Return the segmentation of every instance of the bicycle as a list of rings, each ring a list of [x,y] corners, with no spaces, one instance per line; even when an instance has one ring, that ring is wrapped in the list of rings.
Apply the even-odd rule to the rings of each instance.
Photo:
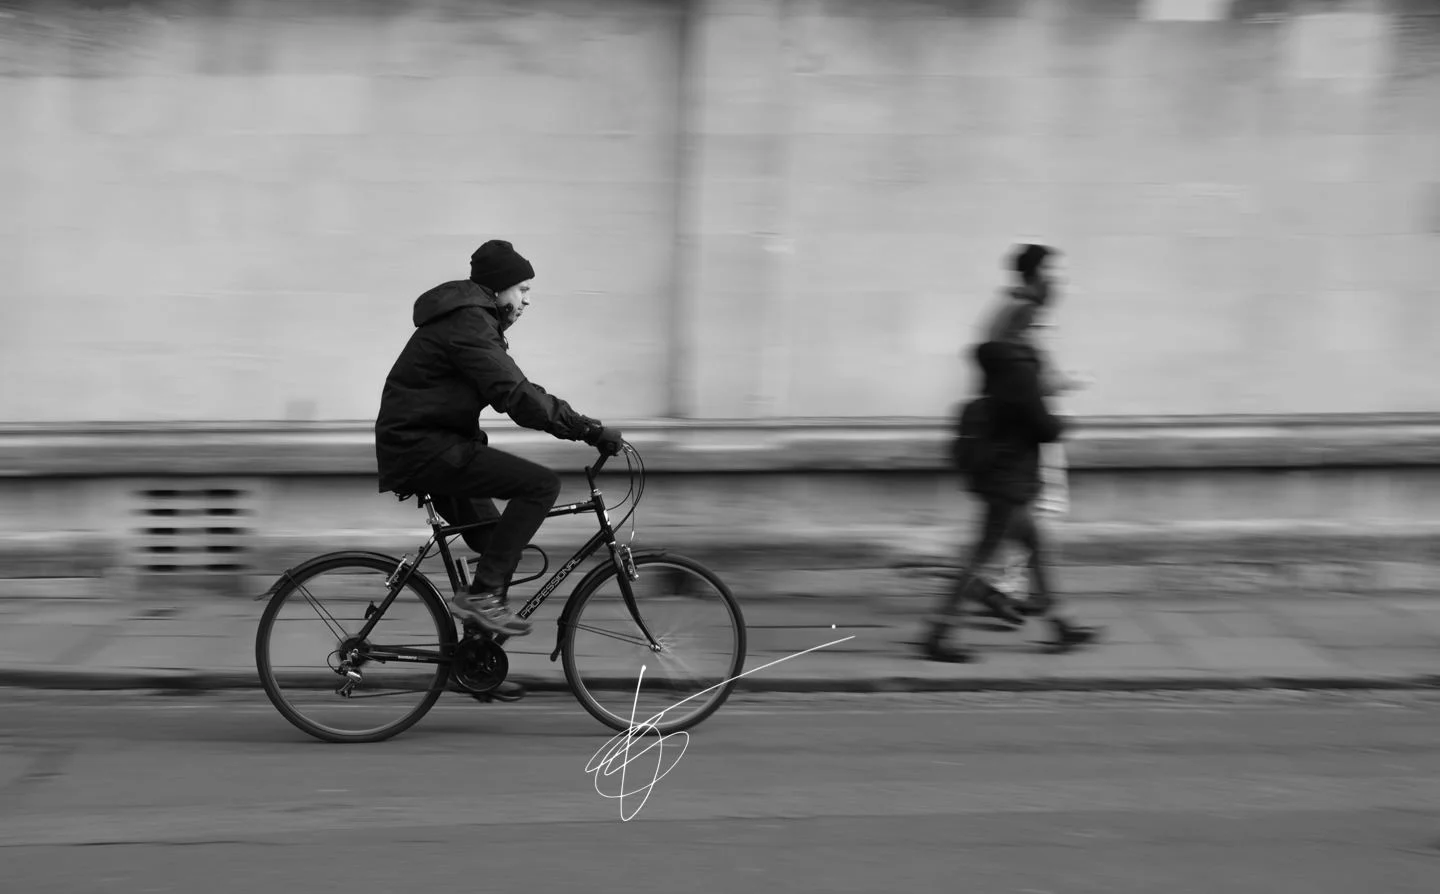
[[[468,585],[468,564],[453,557],[449,541],[466,531],[495,522],[451,526],[438,516],[429,494],[395,494],[401,502],[415,498],[433,531],[414,558],[361,550],[336,551],[316,556],[284,571],[258,600],[269,599],[256,632],[256,663],[262,685],[273,706],[294,726],[320,740],[337,743],[371,743],[391,738],[415,725],[447,690],[465,692],[483,702],[510,671],[504,635],[492,635],[468,620],[457,635],[456,623],[434,583],[418,567],[436,547],[454,592]],[[546,519],[594,511],[599,528],[516,613],[528,619],[581,563],[606,546],[610,557],[589,570],[572,591],[557,619],[557,635],[550,662],[561,656],[567,685],[585,710],[612,730],[663,735],[692,728],[712,715],[729,698],[746,657],[746,629],[740,605],[723,581],[700,562],[664,549],[631,550],[635,530],[623,544],[616,534],[634,515],[644,491],[644,463],[632,445],[624,443],[631,488],[615,508],[634,498],[627,515],[614,527],[596,479],[609,457],[585,468],[590,499],[552,508]],[[698,606],[707,593],[716,611],[708,629],[724,643],[716,674],[690,674],[689,687],[664,684],[666,669],[693,670],[676,656],[687,639],[664,621],[667,609]],[[324,709],[347,710],[361,700],[414,693],[419,701],[395,720],[347,730],[300,707],[285,689],[291,681],[299,694],[320,693]],[[327,649],[326,668],[277,675],[276,647],[290,645]],[[305,640],[280,627],[281,613],[292,603],[311,608],[328,631]],[[322,576],[342,581],[341,606],[355,610],[354,632],[320,604],[313,592]],[[371,640],[381,620],[412,608],[411,600],[398,607],[402,593],[413,596],[413,614],[420,642],[403,641],[401,632],[386,633],[384,642]],[[596,649],[613,641],[635,648],[635,652],[607,665],[600,661]],[[688,585],[678,592],[638,598],[637,587],[643,581],[666,586],[682,580]],[[416,671],[415,687],[387,692],[371,691],[416,668],[432,667]],[[680,701],[656,711],[640,705],[662,692],[687,694]],[[611,583],[618,585],[620,605],[607,609],[600,597]],[[540,573],[507,584],[507,588],[539,579],[549,570],[549,557],[533,542],[544,563]],[[354,585],[356,575],[384,576],[372,584]],[[601,629],[606,622],[629,627],[626,633]],[[600,698],[613,693],[618,699],[613,709]],[[672,717],[669,712],[693,703],[691,710]]]

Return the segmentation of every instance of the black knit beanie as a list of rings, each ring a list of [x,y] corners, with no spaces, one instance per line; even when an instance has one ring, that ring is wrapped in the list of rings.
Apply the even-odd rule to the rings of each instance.
[[[516,252],[510,242],[502,240],[490,240],[479,247],[472,255],[470,280],[497,293],[502,292],[521,282],[533,278],[535,274],[530,262]]]

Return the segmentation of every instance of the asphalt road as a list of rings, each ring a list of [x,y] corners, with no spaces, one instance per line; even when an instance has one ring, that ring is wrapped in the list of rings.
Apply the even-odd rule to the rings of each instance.
[[[515,705],[479,705],[452,695],[403,737],[379,745],[337,746],[312,741],[288,726],[258,693],[190,696],[0,692],[0,890],[22,892],[312,892],[449,888],[493,892],[892,892],[896,891],[1033,892],[1426,892],[1440,889],[1440,695],[1412,693],[975,694],[739,697],[694,733],[632,758],[624,773],[631,797],[616,799],[621,776],[585,771],[612,736],[565,696],[536,697]],[[658,760],[671,769],[650,790]]]

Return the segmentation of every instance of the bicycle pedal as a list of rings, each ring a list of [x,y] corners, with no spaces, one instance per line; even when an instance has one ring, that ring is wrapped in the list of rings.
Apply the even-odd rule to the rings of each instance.
[[[491,642],[498,646],[503,644],[513,635],[524,635],[518,634],[497,633],[477,626],[469,627],[462,631],[461,642],[470,640]]]

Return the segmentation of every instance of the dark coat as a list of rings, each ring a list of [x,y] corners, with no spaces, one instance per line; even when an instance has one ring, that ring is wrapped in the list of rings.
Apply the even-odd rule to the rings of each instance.
[[[577,413],[567,403],[529,381],[509,355],[493,293],[467,280],[444,283],[422,294],[415,302],[412,320],[416,328],[386,378],[375,428],[376,450],[380,491],[402,491],[411,477],[442,452],[460,442],[489,439],[479,427],[479,415],[486,405],[509,416],[519,425],[567,440],[580,440],[600,426],[598,421]]]
[[[982,393],[989,398],[992,458],[987,469],[973,478],[971,489],[979,495],[1019,503],[1032,501],[1040,492],[1039,457],[1041,444],[1060,440],[1066,429],[1065,423],[1048,409],[1041,390],[1039,357],[1030,346],[1008,342],[990,341],[978,346],[973,353],[983,375]]]

